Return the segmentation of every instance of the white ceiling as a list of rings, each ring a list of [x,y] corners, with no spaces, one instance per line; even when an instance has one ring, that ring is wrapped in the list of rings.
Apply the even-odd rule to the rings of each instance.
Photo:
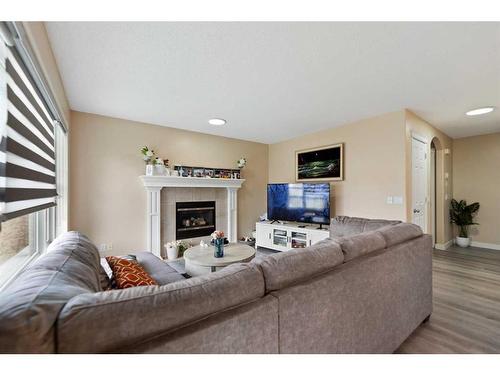
[[[267,143],[272,143],[315,131],[338,126],[364,118],[392,111],[408,108],[452,137],[461,137],[500,131],[500,23],[121,23],[47,22],[48,32],[72,109],[143,122]],[[496,106],[497,110],[490,114],[473,118],[465,117],[464,111],[486,105]],[[225,118],[229,123],[221,128],[208,125],[207,120],[213,117]]]

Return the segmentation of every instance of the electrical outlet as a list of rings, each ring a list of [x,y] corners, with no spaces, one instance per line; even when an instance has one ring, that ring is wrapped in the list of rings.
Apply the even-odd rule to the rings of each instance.
[[[100,244],[99,247],[99,251],[102,252],[107,252],[112,251],[113,247],[113,244],[111,243],[109,244]]]

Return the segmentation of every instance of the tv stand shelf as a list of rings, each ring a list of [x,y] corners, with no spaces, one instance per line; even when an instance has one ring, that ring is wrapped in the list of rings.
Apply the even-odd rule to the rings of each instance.
[[[291,222],[271,223],[271,221],[256,222],[256,248],[258,246],[280,251],[286,251],[297,248],[305,248],[329,237],[329,229],[326,227],[318,230],[318,224],[306,224]]]

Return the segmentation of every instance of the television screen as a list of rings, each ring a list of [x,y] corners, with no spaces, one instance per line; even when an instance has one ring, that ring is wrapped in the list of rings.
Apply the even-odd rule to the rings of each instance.
[[[268,220],[275,220],[292,221],[308,223],[329,224],[330,218],[330,183],[298,183],[296,184],[268,184],[267,198],[268,216]]]

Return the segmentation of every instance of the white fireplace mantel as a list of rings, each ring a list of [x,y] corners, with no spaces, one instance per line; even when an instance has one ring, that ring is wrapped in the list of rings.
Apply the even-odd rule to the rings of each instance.
[[[214,188],[227,188],[227,206],[228,230],[227,237],[230,242],[236,242],[237,238],[237,190],[241,187],[245,180],[243,179],[224,179],[170,176],[146,176],[140,176],[147,193],[147,249],[157,256],[161,257],[161,189],[165,187]]]

